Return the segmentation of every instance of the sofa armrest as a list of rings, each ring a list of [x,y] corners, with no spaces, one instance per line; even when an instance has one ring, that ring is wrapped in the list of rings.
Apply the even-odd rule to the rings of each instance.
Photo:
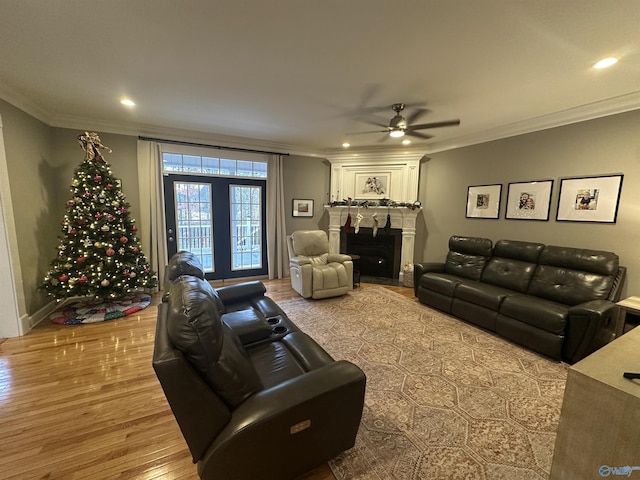
[[[565,343],[563,349],[563,357],[573,364],[613,340],[615,336],[615,303],[607,300],[592,300],[569,308]]]
[[[417,292],[419,284],[419,280],[421,276],[425,273],[430,272],[434,272],[443,273],[445,270],[445,264],[441,262],[428,262],[424,263],[414,263],[414,280],[413,284],[414,288],[414,296],[417,296]]]
[[[331,253],[328,255],[327,262],[331,262],[344,263],[352,260],[351,256],[344,254],[339,254]]]
[[[295,257],[291,257],[290,260],[290,265],[303,265],[310,264],[312,263],[310,258],[305,256],[297,256]]]
[[[287,465],[279,464],[280,476],[275,478],[295,477],[353,446],[362,415],[366,378],[362,370],[352,363],[343,360],[334,362],[255,394],[240,405],[233,413],[231,421],[218,436],[199,466],[200,478],[274,478],[268,470],[274,459],[274,455],[287,454]],[[302,468],[301,472],[290,471],[288,477],[282,472],[282,468]],[[247,452],[251,452],[251,462],[246,461]],[[303,462],[312,462],[306,467]]]
[[[256,297],[264,296],[266,292],[266,288],[262,282],[258,281],[252,281],[216,288],[219,297],[225,306],[240,302],[249,300]]]

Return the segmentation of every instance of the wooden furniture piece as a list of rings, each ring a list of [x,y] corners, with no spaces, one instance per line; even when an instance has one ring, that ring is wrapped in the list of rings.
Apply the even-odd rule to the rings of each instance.
[[[640,316],[640,296],[632,296],[620,301],[616,303],[619,308],[619,315],[616,327],[617,327],[616,336],[618,337],[630,329],[626,329],[627,319],[627,314],[630,313],[636,316]]]
[[[569,369],[550,476],[550,480],[574,480],[594,479],[623,472],[640,469],[640,380],[631,380],[623,377],[624,372],[640,372],[640,328],[630,331],[574,365]]]

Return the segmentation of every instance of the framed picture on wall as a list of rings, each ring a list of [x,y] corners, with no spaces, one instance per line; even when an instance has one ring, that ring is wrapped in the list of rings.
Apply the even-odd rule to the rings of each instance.
[[[622,174],[560,179],[560,193],[556,221],[592,222],[605,223],[615,223],[616,221],[623,178]]]
[[[482,218],[495,219],[499,218],[499,214],[502,184],[489,185],[468,186],[466,218]]]
[[[507,207],[505,214],[505,219],[528,220],[537,220],[548,221],[551,201],[551,195],[553,184],[553,180],[539,180],[535,181],[514,183],[508,183]]]
[[[365,173],[359,173],[354,175],[356,198],[359,199],[375,199],[390,198],[391,174],[387,172],[378,172],[373,171]]]
[[[293,199],[292,212],[293,217],[313,217],[314,213],[314,200],[310,199]]]

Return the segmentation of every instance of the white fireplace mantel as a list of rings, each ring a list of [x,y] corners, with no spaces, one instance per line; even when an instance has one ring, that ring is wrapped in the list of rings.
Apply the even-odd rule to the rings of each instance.
[[[340,201],[350,198],[357,200],[379,200],[384,198],[399,202],[413,202],[418,200],[418,190],[420,161],[424,156],[424,152],[419,150],[406,150],[394,153],[386,152],[375,152],[335,155],[327,157],[331,164],[331,196],[330,201]],[[366,188],[367,179],[376,178],[380,181],[383,188],[380,192],[370,191]]]
[[[354,206],[335,206],[325,205],[325,209],[329,214],[329,240],[331,253],[345,253],[340,251],[340,233],[350,213],[352,218],[351,227],[355,226],[356,216],[359,212],[363,217],[359,227],[373,227],[372,215],[376,212],[380,230],[386,223],[387,213],[391,219],[391,228],[402,230],[401,256],[399,280],[403,282],[403,273],[402,268],[407,264],[413,264],[414,258],[417,216],[423,211],[421,207],[413,209],[405,207],[370,206],[366,208]]]

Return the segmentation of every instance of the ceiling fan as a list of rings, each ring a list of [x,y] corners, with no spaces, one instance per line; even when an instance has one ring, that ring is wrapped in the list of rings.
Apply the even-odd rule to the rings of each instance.
[[[456,126],[460,124],[460,119],[420,124],[412,124],[429,110],[425,109],[417,109],[410,115],[406,118],[400,114],[405,108],[405,103],[395,103],[390,106],[396,114],[390,121],[388,125],[376,122],[368,122],[384,129],[366,132],[357,132],[354,134],[387,133],[390,137],[399,138],[406,135],[412,137],[423,139],[428,139],[433,136],[423,133],[417,131],[420,130],[450,126]],[[388,136],[384,136],[381,141],[385,140]]]

